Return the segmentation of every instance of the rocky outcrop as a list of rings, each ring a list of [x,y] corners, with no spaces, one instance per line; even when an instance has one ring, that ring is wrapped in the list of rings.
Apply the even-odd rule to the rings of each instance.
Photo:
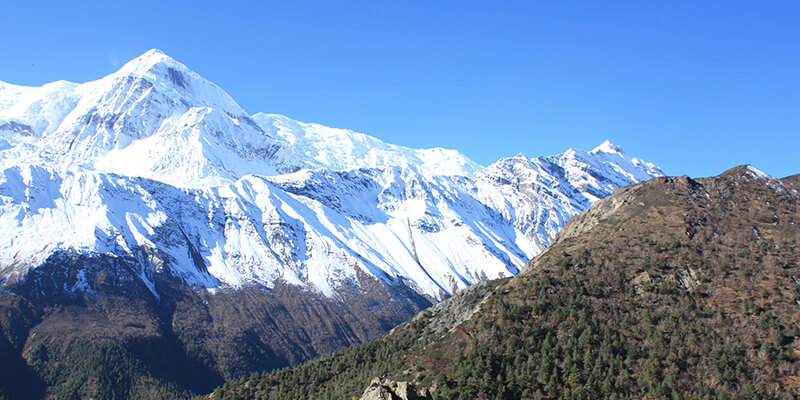
[[[398,382],[387,380],[382,381],[378,378],[374,378],[370,385],[365,390],[359,400],[427,400],[431,399],[427,390],[423,388],[418,390],[414,384],[403,381]]]

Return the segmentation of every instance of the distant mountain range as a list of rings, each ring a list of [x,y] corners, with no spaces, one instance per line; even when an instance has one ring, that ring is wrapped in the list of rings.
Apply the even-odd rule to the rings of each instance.
[[[179,348],[177,365],[191,364],[210,378],[197,384],[191,377],[148,375],[152,379],[192,390],[255,370],[292,364],[347,345],[371,339],[432,303],[442,300],[477,282],[518,274],[528,260],[546,249],[565,222],[618,187],[664,175],[658,167],[629,155],[607,141],[590,152],[572,149],[556,156],[503,158],[485,169],[453,149],[407,149],[361,133],[295,121],[280,115],[246,113],[221,89],[158,50],[151,50],[105,78],[82,84],[59,81],[37,88],[0,83],[0,284],[9,315],[29,315],[9,337],[9,351],[22,357],[36,375],[50,377],[41,385],[69,387],[79,395],[94,393],[88,378],[63,383],[79,374],[59,364],[88,337],[123,343],[124,350],[143,363],[137,337],[155,339],[154,348]],[[40,365],[31,360],[38,345],[49,355]],[[47,324],[69,325],[72,333],[64,336]]]

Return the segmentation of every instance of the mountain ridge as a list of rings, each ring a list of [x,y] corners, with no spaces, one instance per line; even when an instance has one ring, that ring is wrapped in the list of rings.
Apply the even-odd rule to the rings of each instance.
[[[122,67],[117,73],[85,84],[57,83],[33,89],[0,84],[0,319],[8,328],[0,338],[0,350],[24,366],[19,373],[36,377],[46,395],[60,397],[184,397],[257,370],[284,367],[354,344],[373,339],[423,309],[474,284],[520,273],[528,260],[548,247],[563,223],[617,187],[662,175],[661,171],[607,143],[590,153],[573,149],[557,156],[507,158],[483,169],[453,149],[407,149],[364,134],[264,114],[248,115],[221,89],[159,51],[152,51]],[[111,377],[121,384],[100,385]]]
[[[337,283],[355,279],[356,268],[382,280],[407,279],[423,294],[439,300],[481,279],[516,273],[528,259],[545,248],[562,223],[617,187],[663,174],[658,168],[627,155],[608,141],[590,152],[571,149],[559,156],[503,159],[484,169],[455,151],[442,149],[417,150],[389,144],[364,134],[294,121],[282,116],[256,114],[252,119],[224,91],[159,50],[151,50],[107,77],[83,84],[60,83],[40,101],[33,97],[0,102],[0,134],[11,147],[0,151],[0,164],[4,170],[0,190],[8,194],[2,215],[7,217],[6,244],[0,243],[0,260],[16,274],[24,273],[24,263],[33,266],[54,250],[71,248],[69,242],[88,252],[139,254],[143,282],[150,287],[148,275],[168,264],[186,283],[211,288],[248,282],[270,287],[278,278],[334,295]],[[84,95],[58,102],[57,89],[63,87]],[[327,248],[332,257],[318,258],[309,248]],[[48,116],[65,104],[69,112],[48,122]],[[37,199],[13,194],[35,190],[40,191]],[[35,122],[38,109],[52,110]],[[54,227],[40,233],[33,224]],[[20,249],[23,242],[43,244]],[[25,175],[36,175],[35,182],[21,178]],[[452,247],[451,242],[468,244]]]
[[[379,382],[404,382],[437,399],[480,398],[700,398],[789,399],[800,395],[800,357],[796,354],[800,343],[800,288],[796,279],[800,263],[797,242],[800,237],[800,188],[792,177],[777,180],[745,164],[710,178],[660,177],[619,189],[569,221],[556,241],[517,276],[478,284],[422,312],[378,340],[286,370],[267,372],[225,384],[207,397],[212,399],[267,398],[340,398],[362,394],[376,376]]]

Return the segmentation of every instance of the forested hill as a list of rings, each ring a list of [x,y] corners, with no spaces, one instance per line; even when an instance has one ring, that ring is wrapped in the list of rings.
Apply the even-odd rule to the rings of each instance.
[[[567,223],[556,242],[517,276],[475,286],[420,314],[382,338],[306,364],[228,383],[210,396],[215,399],[258,398],[281,399],[358,397],[374,378],[410,382],[436,399],[721,398],[796,398],[800,393],[800,253],[797,246],[800,235],[800,185],[796,176],[778,180],[747,166],[740,166],[713,178],[664,177],[619,189]]]

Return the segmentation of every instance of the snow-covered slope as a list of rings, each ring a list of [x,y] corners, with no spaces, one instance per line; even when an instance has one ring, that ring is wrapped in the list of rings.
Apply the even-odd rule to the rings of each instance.
[[[342,285],[358,286],[365,275],[389,284],[403,284],[439,300],[476,281],[518,273],[525,263],[545,248],[566,221],[618,187],[661,175],[659,168],[628,155],[607,142],[590,152],[571,149],[561,155],[533,158],[519,156],[503,159],[484,169],[456,151],[440,149],[418,150],[390,144],[360,133],[294,121],[283,116],[260,114],[249,117],[225,92],[159,51],[152,50],[106,78],[83,84],[57,82],[37,88],[0,84],[0,283],[12,286],[52,255],[61,252],[110,255],[127,261],[129,268],[158,297],[153,279],[165,273],[187,284],[212,289],[253,284],[268,288],[280,281],[304,286],[332,297]],[[78,283],[65,289],[91,292],[91,282]]]
[[[63,173],[72,170],[92,170],[150,178],[183,187],[207,187],[230,183],[247,174],[273,175],[305,168],[324,168],[343,169],[392,165],[417,167],[426,172],[440,174],[471,174],[480,167],[456,151],[441,149],[416,150],[384,143],[372,137],[350,131],[297,122],[282,116],[256,114],[258,124],[224,91],[158,50],[152,50],[123,66],[119,71],[96,81],[80,84],[60,81],[39,87],[22,87],[0,82],[0,150],[0,167],[20,163],[41,164]]]
[[[37,89],[3,84],[0,90],[0,136],[17,149],[0,153],[0,164],[6,166],[22,162],[44,165],[62,173],[73,170],[92,170],[152,178],[179,186],[211,186],[230,182],[247,173],[271,174],[299,169],[302,165],[301,161],[280,158],[281,142],[265,134],[224,91],[158,50],[152,50],[128,63],[115,73],[96,81],[80,84],[57,82]]]
[[[319,167],[340,170],[386,166],[394,166],[414,168],[427,175],[471,175],[481,169],[479,165],[457,151],[442,148],[422,149],[414,149],[383,142],[374,137],[344,129],[332,128],[317,124],[302,123],[281,115],[258,113],[252,117],[266,133],[284,140],[302,157],[307,158],[311,167]]]

